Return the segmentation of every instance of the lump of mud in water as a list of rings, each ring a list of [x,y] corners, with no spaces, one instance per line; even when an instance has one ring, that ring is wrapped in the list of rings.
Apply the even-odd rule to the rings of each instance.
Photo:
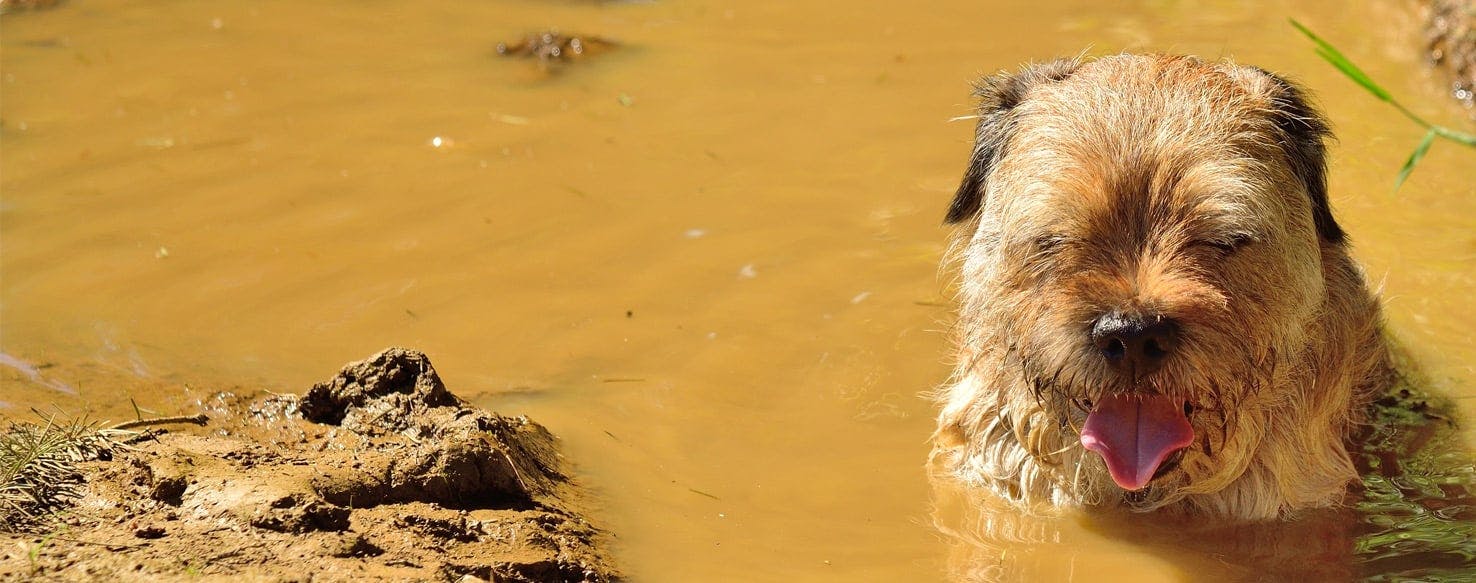
[[[329,502],[360,507],[403,502],[431,502],[458,506],[481,505],[512,507],[525,507],[548,491],[551,470],[524,445],[504,442],[489,432],[468,432],[464,440],[455,438],[416,443],[398,443],[375,440],[372,446],[355,450],[353,456],[335,456],[319,466],[320,473],[313,481],[314,489]],[[502,427],[505,436],[518,433],[538,439],[549,437],[542,428],[530,424],[529,430]],[[494,417],[493,424],[510,425],[518,421]]]
[[[331,381],[315,384],[298,405],[306,419],[337,424],[343,431],[329,437],[312,486],[328,503],[359,507],[390,503],[425,502],[464,506],[526,507],[551,493],[552,486],[561,479],[553,435],[526,418],[510,418],[467,406],[448,391],[423,353],[393,347],[362,361],[347,364]]]
[[[432,407],[452,407],[461,405],[460,400],[450,394],[424,354],[401,348],[389,348],[365,360],[348,364],[328,381],[315,384],[299,401],[299,410],[305,419],[319,423],[346,424],[347,429],[362,433],[380,428],[401,431],[405,422]],[[349,413],[358,413],[357,418],[349,418]]]

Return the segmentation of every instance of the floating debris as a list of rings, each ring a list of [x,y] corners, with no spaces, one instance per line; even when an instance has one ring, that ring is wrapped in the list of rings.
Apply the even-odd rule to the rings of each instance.
[[[536,58],[543,65],[567,62],[602,52],[620,46],[615,41],[587,35],[563,35],[556,29],[551,29],[539,33],[531,34],[518,41],[499,43],[496,48],[498,55],[531,58]]]
[[[61,3],[61,0],[0,0],[0,14],[19,11],[54,8]]]

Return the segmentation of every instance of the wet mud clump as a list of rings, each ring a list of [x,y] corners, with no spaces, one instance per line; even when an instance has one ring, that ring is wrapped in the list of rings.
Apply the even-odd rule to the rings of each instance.
[[[559,461],[552,434],[525,418],[508,418],[468,406],[448,391],[423,353],[391,348],[366,360],[348,365],[328,382],[316,384],[298,401],[298,409],[306,420],[337,426],[355,438],[352,455],[328,455],[318,463],[319,474],[313,478],[314,489],[324,499],[335,504],[366,506],[390,503],[423,502],[471,506],[529,507],[555,501],[555,485],[566,480],[558,470]]]
[[[424,354],[394,347],[346,367],[302,396],[268,395],[254,399],[222,393],[206,404],[212,422],[202,430],[155,434],[114,451],[111,461],[84,461],[75,466],[82,480],[66,509],[56,510],[46,527],[8,528],[0,543],[0,579],[115,580],[206,576],[234,580],[284,581],[413,580],[450,581],[614,581],[619,576],[600,547],[607,536],[580,516],[587,509],[583,494],[563,472],[555,438],[541,426],[523,417],[506,417],[470,406],[448,391]]]

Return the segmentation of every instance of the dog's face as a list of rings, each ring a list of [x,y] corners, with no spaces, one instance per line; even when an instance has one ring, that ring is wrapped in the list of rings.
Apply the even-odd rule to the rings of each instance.
[[[945,419],[951,408],[963,440],[989,440],[991,432],[1006,432],[1080,499],[1116,498],[1138,507],[1156,507],[1189,494],[1218,492],[1246,472],[1266,433],[1301,416],[1278,414],[1299,396],[1285,390],[1307,344],[1319,338],[1319,312],[1325,304],[1324,247],[1340,247],[1343,236],[1327,208],[1322,154],[1323,124],[1292,86],[1260,70],[1183,58],[1122,56],[1081,63],[1066,60],[985,81],[973,159],[948,217],[963,227],[953,251],[961,267],[960,375],[986,386],[946,397]]]

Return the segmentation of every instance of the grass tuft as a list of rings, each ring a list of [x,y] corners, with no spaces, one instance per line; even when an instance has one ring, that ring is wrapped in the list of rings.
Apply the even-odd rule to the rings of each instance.
[[[65,419],[37,412],[39,422],[13,421],[0,434],[0,527],[13,533],[40,527],[45,517],[68,506],[80,496],[83,479],[76,467],[78,462],[109,458],[115,449],[126,447],[122,441],[138,432],[103,427],[102,423],[84,417]]]

